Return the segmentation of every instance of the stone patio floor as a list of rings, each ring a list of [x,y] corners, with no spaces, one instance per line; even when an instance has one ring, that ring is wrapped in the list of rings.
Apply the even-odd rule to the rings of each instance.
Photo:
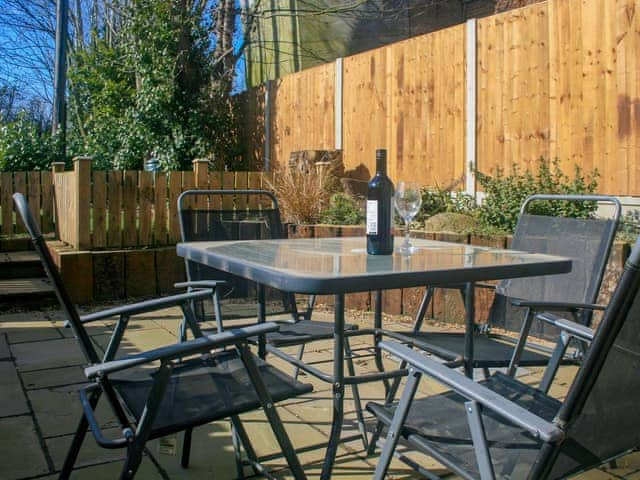
[[[52,310],[0,315],[0,479],[54,479],[61,466],[77,422],[80,406],[76,391],[85,380],[82,369],[83,359],[70,330],[64,328],[61,312]],[[190,469],[181,469],[180,464],[181,435],[150,442],[137,479],[233,479],[236,475],[228,421],[209,424],[195,429]],[[296,448],[309,447],[326,441],[330,430],[331,406],[329,385],[303,375],[302,380],[315,384],[312,394],[279,404],[279,413]],[[175,342],[180,315],[176,309],[133,318],[120,348],[121,354],[128,354]],[[97,480],[118,478],[123,451],[101,449],[88,434],[72,478]],[[378,456],[366,457],[359,440],[340,444],[332,478],[341,479],[371,478]],[[632,453],[618,460],[615,468],[608,466],[592,470],[575,478],[586,480],[615,479],[640,479],[640,453]],[[260,411],[242,417],[259,456],[278,453],[269,426]],[[318,478],[324,456],[324,448],[302,452],[299,456],[309,478]],[[90,334],[97,345],[105,349],[114,322],[97,322],[89,327]],[[308,346],[304,359],[331,359],[331,343],[319,342]],[[563,366],[552,393],[561,397],[569,387],[576,368]],[[383,390],[380,382],[360,386],[362,401],[382,400]],[[390,479],[421,478],[395,459],[390,470]],[[344,435],[356,433],[351,393],[348,389]],[[291,478],[282,459],[277,457],[264,463],[277,478]],[[372,358],[355,361],[360,373],[374,369]],[[531,369],[520,376],[527,381],[536,382],[540,377],[540,371]],[[424,393],[434,393],[439,387],[435,383],[423,381],[419,389]],[[372,318],[350,315],[348,321],[370,326]],[[105,428],[117,426],[103,408],[100,417]],[[365,347],[369,337],[355,337],[351,347]],[[435,462],[424,457],[413,457],[424,464],[442,470]],[[290,372],[291,367],[269,356],[271,362]],[[332,318],[327,313],[315,312],[315,318]],[[385,319],[385,327],[393,328],[394,318]],[[391,358],[384,358],[390,368],[395,364]],[[368,416],[368,430],[372,429],[374,421]]]

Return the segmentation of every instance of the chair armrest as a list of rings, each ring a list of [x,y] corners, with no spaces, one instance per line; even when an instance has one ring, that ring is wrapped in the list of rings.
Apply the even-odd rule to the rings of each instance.
[[[201,290],[199,291],[181,294],[165,297],[134,303],[105,310],[85,315],[80,317],[82,323],[86,323],[94,321],[122,315],[132,315],[150,312],[182,304],[188,301],[194,300],[198,300],[210,297],[213,290]]]
[[[158,361],[165,361],[210,351],[214,349],[238,343],[252,336],[263,335],[278,330],[278,326],[272,322],[253,325],[245,328],[231,329],[213,335],[200,337],[189,341],[167,346],[128,356],[124,358],[98,364],[88,367],[84,370],[85,374],[89,379],[141,365]]]
[[[581,339],[589,342],[593,340],[595,333],[593,329],[551,313],[546,312],[537,315],[536,318],[555,326],[568,333]]]
[[[530,308],[537,310],[544,310],[567,311],[582,309],[589,310],[600,310],[602,311],[606,309],[605,305],[598,304],[584,303],[560,302],[530,301],[530,300],[515,298],[510,298],[510,303],[514,306]]]
[[[192,281],[178,282],[174,284],[174,288],[179,288],[177,289],[184,288],[215,288],[218,286],[226,284],[228,282],[221,280],[203,280],[201,281]]]
[[[442,365],[431,359],[426,357],[397,342],[380,342],[381,348],[404,361],[418,370],[452,389],[461,395],[480,404],[485,408],[489,409],[499,414],[508,420],[526,430],[535,437],[547,442],[555,442],[560,440],[564,437],[564,433],[558,426],[539,417],[527,410],[496,393],[484,386],[466,377],[457,371]]]

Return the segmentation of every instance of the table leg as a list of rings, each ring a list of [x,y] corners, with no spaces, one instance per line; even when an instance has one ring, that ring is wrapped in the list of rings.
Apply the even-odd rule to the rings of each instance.
[[[257,293],[257,319],[258,323],[264,323],[266,320],[266,304],[264,286],[259,283],[256,285]],[[259,335],[258,342],[258,356],[263,359],[266,357],[266,339],[265,335]]]
[[[475,288],[474,283],[470,282],[465,285],[464,299],[465,305],[465,339],[464,362],[464,367],[465,375],[470,378],[473,378],[474,345],[475,311],[475,298],[474,300]]]
[[[383,372],[384,368],[381,349],[379,347],[379,343],[382,339],[382,335],[380,332],[382,328],[382,290],[374,291],[374,327],[377,331],[374,335],[374,353],[375,363],[378,371]],[[385,390],[385,399],[388,394],[390,386],[389,381],[385,379],[383,382]]]
[[[336,294],[334,304],[334,365],[333,384],[332,388],[333,392],[333,412],[332,425],[327,449],[321,475],[321,480],[330,480],[341,434],[344,418],[344,326],[345,322],[344,315],[344,294]]]

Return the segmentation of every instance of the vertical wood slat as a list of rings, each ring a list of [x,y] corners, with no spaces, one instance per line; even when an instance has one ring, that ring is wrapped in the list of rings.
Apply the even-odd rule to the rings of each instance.
[[[137,217],[138,203],[137,198],[138,188],[138,171],[126,170],[123,175],[123,205],[124,209],[123,226],[123,246],[136,246],[137,242]]]
[[[92,233],[92,246],[95,248],[107,247],[107,179],[105,171],[94,171],[92,174],[92,222],[93,226]]]
[[[209,188],[213,190],[218,190],[222,189],[222,172],[210,172],[209,179]],[[222,198],[218,195],[216,196],[210,196],[209,200],[209,204],[211,209],[219,210],[221,207]]]
[[[41,178],[42,202],[41,206],[42,210],[42,233],[49,233],[54,232],[55,227],[54,225],[53,180],[51,171],[41,171]]]
[[[169,243],[180,242],[180,229],[178,215],[178,210],[177,206],[178,198],[182,190],[182,172],[176,171],[169,172],[169,230]]]
[[[31,171],[27,173],[27,178],[28,182],[27,187],[28,190],[27,199],[31,213],[40,229],[42,230],[41,221],[41,196],[40,171]]]
[[[246,190],[248,187],[248,179],[247,172],[236,172],[235,185],[235,190]],[[246,210],[248,204],[246,196],[241,195],[236,198],[236,202],[235,209]]]
[[[108,247],[118,247],[122,246],[122,171],[110,171],[108,174],[107,186],[108,202],[108,220],[107,241]]]
[[[138,221],[139,223],[139,237],[137,245],[144,246],[150,245],[152,240],[152,206],[154,198],[153,185],[153,172],[141,171],[138,173],[139,215]]]
[[[226,190],[235,190],[235,172],[222,172],[222,188]],[[229,195],[225,195],[222,199],[222,208],[226,210],[232,210],[234,207],[234,199]]]
[[[14,172],[14,192],[18,192],[23,194],[28,199],[28,195],[26,181],[26,172]],[[22,233],[27,232],[23,225],[21,221],[17,221],[15,228],[15,233]]]
[[[168,216],[167,193],[167,177],[165,173],[161,172],[156,172],[154,179],[154,198],[153,202],[154,218],[154,245],[167,245],[167,220]]]
[[[13,182],[13,176],[12,172],[2,172],[0,175],[1,201],[2,201],[2,234],[8,235],[14,233],[14,228],[13,211],[14,211],[12,195],[14,193]]]
[[[247,188],[251,190],[260,190],[262,181],[261,172],[248,172],[247,181]],[[256,198],[258,197],[254,195],[249,198],[248,207],[249,209],[254,210],[260,208],[262,202],[260,198]]]

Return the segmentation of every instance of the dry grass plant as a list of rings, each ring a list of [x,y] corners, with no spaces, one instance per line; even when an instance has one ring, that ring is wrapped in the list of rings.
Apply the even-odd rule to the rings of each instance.
[[[336,180],[332,170],[328,168],[323,168],[307,173],[295,168],[280,168],[275,171],[273,182],[267,182],[270,189],[274,191],[279,203],[284,222],[303,224],[311,224],[320,222],[321,213],[329,206],[331,195],[336,192],[339,184]]]

